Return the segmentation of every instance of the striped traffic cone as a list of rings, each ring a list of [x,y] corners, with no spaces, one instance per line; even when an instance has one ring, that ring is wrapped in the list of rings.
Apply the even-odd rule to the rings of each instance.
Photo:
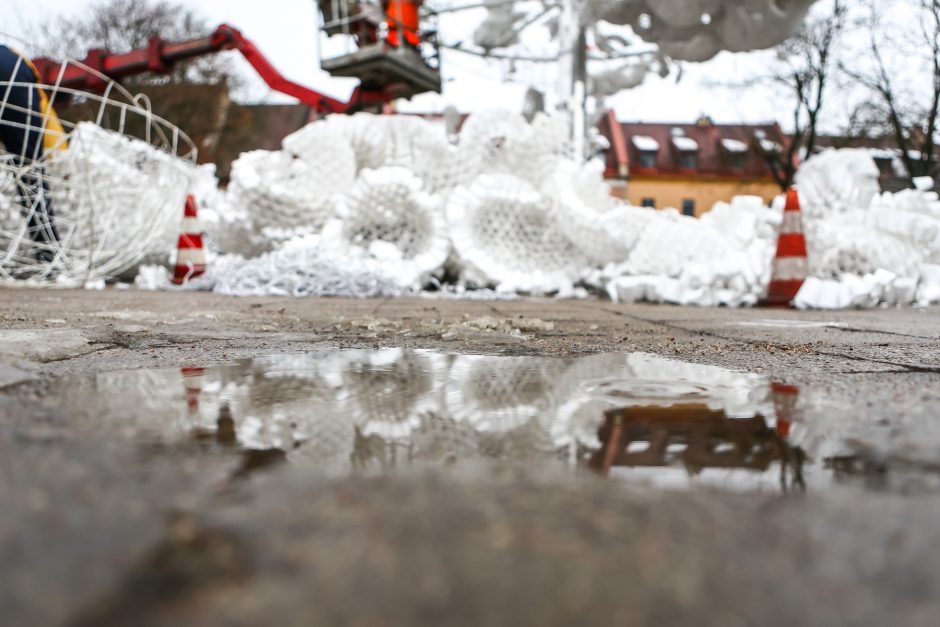
[[[189,194],[186,199],[183,222],[178,242],[178,252],[174,269],[173,284],[183,284],[189,280],[205,273],[206,269],[206,262],[202,236],[197,214],[197,205],[193,195]]]
[[[186,402],[188,411],[191,415],[199,413],[199,403],[203,380],[204,369],[200,367],[182,367],[181,370],[185,391]]]
[[[787,191],[782,223],[773,264],[773,269],[767,295],[761,304],[775,306],[788,306],[800,289],[808,273],[807,249],[801,221],[798,191],[792,187]]]
[[[797,386],[784,384],[776,382],[771,382],[771,389],[772,396],[776,417],[775,430],[781,438],[785,439],[789,437],[799,393],[799,389]]]

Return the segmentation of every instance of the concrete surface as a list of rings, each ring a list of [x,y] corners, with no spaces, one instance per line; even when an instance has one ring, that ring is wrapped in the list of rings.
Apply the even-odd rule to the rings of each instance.
[[[589,624],[634,625],[935,625],[940,607],[940,569],[933,554],[939,540],[940,488],[940,310],[933,308],[814,313],[774,310],[691,309],[585,301],[534,300],[495,302],[418,299],[379,300],[231,298],[199,293],[170,293],[0,290],[0,621],[5,625],[416,625]],[[450,472],[417,469],[383,477],[331,477],[311,467],[277,463],[246,474],[244,459],[226,447],[193,439],[169,445],[142,441],[114,426],[99,424],[92,408],[50,392],[59,377],[127,369],[220,363],[240,357],[326,347],[402,346],[462,353],[568,355],[613,351],[642,351],[754,373],[810,389],[801,419],[822,431],[848,433],[867,463],[882,473],[903,469],[912,482],[859,481],[816,494],[739,494],[721,490],[665,492],[538,468],[489,466]]]

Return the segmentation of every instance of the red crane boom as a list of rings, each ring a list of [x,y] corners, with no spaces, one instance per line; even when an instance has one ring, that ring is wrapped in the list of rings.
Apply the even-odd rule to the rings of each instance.
[[[222,24],[210,36],[179,42],[168,42],[157,36],[151,37],[146,48],[115,54],[100,48],[90,49],[80,65],[72,63],[67,64],[43,57],[33,59],[42,83],[86,91],[103,91],[108,84],[100,75],[117,80],[147,72],[166,74],[181,62],[226,50],[238,50],[272,89],[293,97],[320,113],[347,113],[360,108],[383,104],[400,96],[390,88],[356,87],[349,101],[343,102],[287,79],[274,67],[257,47],[236,28]]]

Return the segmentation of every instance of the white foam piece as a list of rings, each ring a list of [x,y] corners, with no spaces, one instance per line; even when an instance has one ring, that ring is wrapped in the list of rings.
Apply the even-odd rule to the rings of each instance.
[[[919,271],[919,281],[915,295],[916,301],[919,305],[927,305],[940,302],[940,264],[921,264]]]
[[[306,236],[287,241],[276,250],[247,261],[237,256],[226,256],[218,258],[209,268],[206,276],[196,281],[212,286],[215,292],[232,295],[350,296],[357,297],[386,296],[400,295],[401,290],[390,281],[379,276],[370,268],[353,260],[333,257],[322,250],[319,236]]]
[[[921,176],[917,177],[914,177],[913,180],[914,187],[919,191],[931,191],[934,187],[935,183],[932,177],[926,176]]]
[[[913,303],[917,295],[918,280],[907,277],[900,277],[886,269],[879,269],[874,272],[863,275],[845,273],[837,279],[820,279],[816,277],[807,278],[794,300],[794,305],[801,309],[823,309],[868,308],[881,304],[894,305],[908,305]]]

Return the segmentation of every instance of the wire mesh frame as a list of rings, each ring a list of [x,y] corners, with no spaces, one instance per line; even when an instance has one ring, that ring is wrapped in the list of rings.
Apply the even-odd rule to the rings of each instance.
[[[152,112],[145,96],[135,96],[103,75],[71,59],[61,64],[55,84],[40,84],[10,80],[0,81],[0,125],[52,139],[41,154],[26,154],[26,142],[20,154],[0,154],[0,282],[10,285],[47,284],[69,287],[112,276],[137,262],[156,238],[163,236],[178,217],[188,185],[188,167],[196,162],[196,145],[178,128]],[[75,69],[96,76],[105,87],[100,95],[61,86],[64,77]],[[83,122],[58,119],[61,129],[56,125],[55,105],[67,101],[86,115]],[[29,101],[17,104],[11,101],[13,90],[25,88]],[[40,97],[48,101],[46,108],[35,107]]]

